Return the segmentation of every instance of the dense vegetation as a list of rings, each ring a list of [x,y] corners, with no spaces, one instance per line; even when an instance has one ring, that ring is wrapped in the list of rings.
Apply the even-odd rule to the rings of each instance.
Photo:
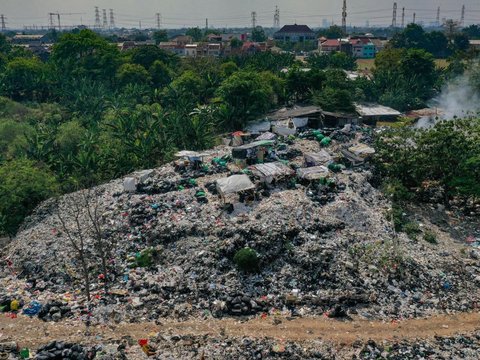
[[[215,145],[218,134],[240,129],[247,121],[260,117],[273,108],[296,103],[315,103],[330,111],[353,111],[353,101],[379,101],[403,110],[423,105],[439,88],[444,74],[435,69],[432,56],[424,50],[410,49],[394,49],[386,51],[377,58],[373,82],[363,76],[351,81],[344,70],[356,70],[356,63],[351,57],[341,54],[309,56],[307,64],[297,61],[292,54],[259,53],[255,55],[216,59],[212,58],[181,59],[154,46],[145,46],[121,53],[116,46],[92,31],[83,30],[60,35],[48,60],[40,59],[22,48],[12,47],[0,34],[0,147],[0,233],[14,235],[23,219],[42,200],[52,195],[103,182],[140,168],[151,168],[169,160],[177,149],[204,149]],[[156,41],[165,41],[166,33],[155,34]],[[265,35],[257,28],[256,36],[261,38]],[[190,36],[201,36],[192,28]]]

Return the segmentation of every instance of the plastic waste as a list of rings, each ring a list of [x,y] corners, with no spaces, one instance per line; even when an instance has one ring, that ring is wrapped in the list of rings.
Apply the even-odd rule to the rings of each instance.
[[[24,348],[20,350],[19,354],[22,359],[26,359],[30,358],[30,350],[28,348]]]
[[[37,315],[40,311],[42,307],[42,306],[39,302],[35,301],[33,301],[21,312],[25,315],[29,316],[33,316]]]
[[[20,305],[19,301],[15,299],[16,300],[12,300],[10,304],[10,310],[13,311],[18,311],[18,310],[20,306]]]

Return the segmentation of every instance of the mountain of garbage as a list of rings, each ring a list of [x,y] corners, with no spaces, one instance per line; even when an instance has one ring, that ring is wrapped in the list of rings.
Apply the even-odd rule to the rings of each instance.
[[[4,305],[15,299],[27,309],[34,301],[42,305],[39,316],[48,321],[86,313],[85,280],[81,257],[74,241],[81,241],[91,284],[93,315],[98,321],[148,321],[166,317],[183,318],[191,316],[240,316],[285,311],[301,315],[358,316],[381,319],[417,317],[445,311],[465,311],[476,308],[480,304],[478,251],[475,247],[465,256],[457,256],[449,237],[439,244],[432,245],[395,232],[390,219],[390,202],[371,183],[372,174],[369,159],[375,151],[371,146],[372,135],[366,128],[347,125],[344,129],[327,132],[304,130],[295,135],[281,136],[270,132],[262,133],[260,140],[244,133],[235,133],[221,146],[203,153],[184,151],[177,154],[177,161],[156,169],[139,172],[92,189],[78,192],[43,203],[28,220],[14,241],[3,251],[6,266],[2,268],[1,300]],[[100,257],[95,230],[98,226],[97,234],[108,246]],[[96,221],[91,215],[91,204],[95,204]]]

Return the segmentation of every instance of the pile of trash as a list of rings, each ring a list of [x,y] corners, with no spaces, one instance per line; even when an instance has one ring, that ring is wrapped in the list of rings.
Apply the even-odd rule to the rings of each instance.
[[[443,337],[437,336],[432,339],[424,340],[386,340],[378,342],[372,340],[364,341],[357,340],[350,346],[337,346],[320,340],[316,341],[305,341],[300,343],[279,339],[261,339],[250,337],[229,337],[222,335],[186,335],[156,334],[144,339],[134,339],[127,335],[120,340],[108,341],[104,344],[90,346],[59,341],[52,341],[33,352],[27,348],[19,349],[15,342],[0,343],[0,357],[7,359],[21,359],[32,358],[41,360],[54,359],[90,360],[131,359],[137,360],[146,359],[298,359],[326,359],[341,358],[369,360],[378,359],[386,359],[397,360],[430,358],[453,359],[478,359],[478,354],[480,350],[480,331],[470,335],[458,335],[450,337]]]
[[[222,146],[203,153],[179,152],[177,161],[157,169],[142,171],[89,190],[64,196],[59,203],[52,200],[43,203],[27,221],[15,239],[2,253],[9,266],[2,266],[0,295],[30,304],[33,300],[43,307],[34,314],[47,321],[84,316],[86,284],[82,261],[86,262],[89,278],[93,321],[142,321],[163,318],[242,316],[260,314],[276,309],[285,310],[288,305],[286,299],[293,291],[296,295],[295,311],[303,315],[320,315],[331,311],[370,318],[388,319],[424,316],[444,311],[464,311],[475,309],[480,303],[480,266],[468,256],[454,256],[451,250],[440,243],[435,247],[395,232],[389,217],[391,205],[369,182],[372,176],[368,163],[374,150],[365,143],[370,140],[367,132],[324,133],[308,131],[301,136],[249,142],[234,148]],[[253,271],[241,270],[233,260],[235,253],[246,247],[254,250],[259,260],[258,268]],[[81,239],[83,248],[81,255],[78,250]]]

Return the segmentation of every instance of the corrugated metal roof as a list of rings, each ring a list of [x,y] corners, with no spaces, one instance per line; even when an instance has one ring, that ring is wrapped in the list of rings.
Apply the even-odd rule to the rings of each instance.
[[[400,112],[396,110],[386,106],[375,104],[368,105],[364,105],[356,104],[355,106],[357,113],[361,116],[400,116],[401,114]]]
[[[262,178],[274,178],[284,176],[289,176],[294,174],[294,172],[291,168],[284,164],[280,162],[275,162],[273,163],[269,163],[253,165],[249,167],[253,174],[258,176]]]

